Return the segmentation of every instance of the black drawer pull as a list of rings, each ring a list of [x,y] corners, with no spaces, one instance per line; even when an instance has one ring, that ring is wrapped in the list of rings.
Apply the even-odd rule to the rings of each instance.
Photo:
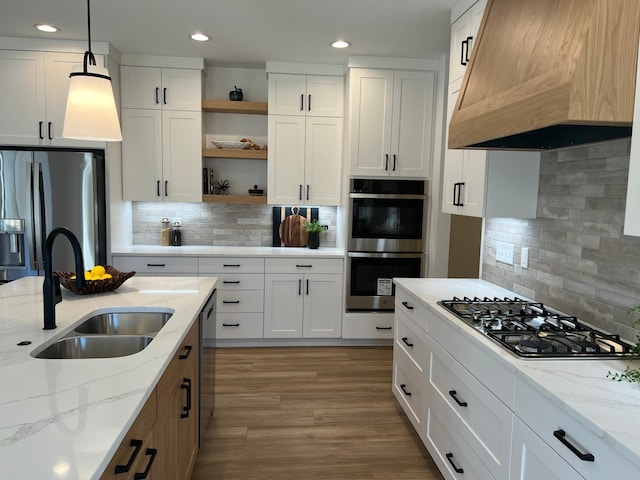
[[[130,447],[134,448],[134,450],[126,465],[115,465],[115,474],[120,474],[129,472],[133,464],[137,457],[144,441],[136,439],[131,439],[130,443]]]
[[[179,357],[180,360],[184,360],[188,358],[193,348],[191,345],[186,345],[184,348],[186,352],[185,354],[181,354]]]
[[[299,268],[312,268],[312,265],[310,264],[296,264],[296,267]]]
[[[223,264],[223,267],[237,267],[235,268],[242,266],[239,264]]]
[[[392,327],[382,327],[376,326],[376,330],[392,330]]]
[[[406,396],[411,396],[412,394],[406,388],[406,384],[401,384],[400,387],[403,392]]]
[[[223,300],[223,304],[239,304],[240,302],[239,300],[231,301]]]
[[[456,473],[463,474],[464,472],[463,468],[461,468],[455,465],[455,464],[453,461],[453,453],[447,453],[446,456],[447,459],[451,465],[454,469]]]
[[[223,284],[240,284],[240,281],[223,281]]]
[[[157,449],[151,448],[147,448],[144,455],[150,456],[150,458],[146,468],[144,472],[140,473],[134,473],[134,480],[145,480],[148,476],[154,462],[155,458],[157,454]]]
[[[222,326],[225,327],[238,327],[241,325],[238,323],[231,324],[229,323],[222,323]]]
[[[189,418],[189,413],[192,407],[192,403],[191,398],[192,394],[191,385],[191,379],[187,378],[183,378],[183,383],[179,387],[186,390],[186,405],[182,408],[182,412],[179,418]]]
[[[413,347],[414,345],[414,344],[409,342],[408,339],[408,337],[403,337],[402,339],[403,343],[404,343],[409,347]]]
[[[148,263],[147,266],[150,267],[165,267],[166,265],[167,264],[161,263],[156,264],[154,263]]]
[[[409,310],[413,310],[415,308],[407,303],[409,302],[404,301],[403,303],[402,301],[402,304],[405,308]]]
[[[454,399],[458,405],[462,407],[466,407],[468,406],[467,402],[462,401],[457,397],[457,393],[456,390],[451,390],[447,393]]]
[[[554,437],[555,437],[566,447],[580,459],[580,460],[590,462],[594,462],[595,459],[593,454],[589,453],[584,453],[582,452],[566,438],[566,434],[564,430],[560,429],[553,432]]]

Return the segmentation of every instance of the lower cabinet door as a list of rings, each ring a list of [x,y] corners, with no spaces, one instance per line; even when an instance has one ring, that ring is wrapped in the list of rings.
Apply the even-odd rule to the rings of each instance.
[[[517,417],[515,421],[512,449],[511,480],[584,480],[584,477],[579,474],[536,434]]]
[[[266,274],[265,279],[264,333],[264,338],[302,338],[303,299],[303,276],[296,274]]]
[[[336,338],[341,336],[342,310],[342,274],[305,274],[304,279],[304,291],[303,336],[307,338],[311,337],[320,338]]]

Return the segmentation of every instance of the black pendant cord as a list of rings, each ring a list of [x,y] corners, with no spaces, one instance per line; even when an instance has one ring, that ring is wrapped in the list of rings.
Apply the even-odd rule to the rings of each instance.
[[[111,77],[107,75],[97,74],[99,73],[88,72],[88,65],[96,66],[96,60],[94,55],[91,50],[91,33],[90,10],[90,0],[87,0],[87,14],[88,46],[88,50],[84,53],[83,62],[83,72],[73,72],[69,75],[70,77],[79,76],[84,76],[95,77],[105,79],[111,81]]]

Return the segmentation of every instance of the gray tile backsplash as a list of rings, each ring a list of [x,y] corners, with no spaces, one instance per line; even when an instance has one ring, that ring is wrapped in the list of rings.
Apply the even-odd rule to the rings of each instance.
[[[273,225],[272,216],[272,205],[257,205],[174,203],[133,202],[133,215],[132,238],[134,245],[158,245],[160,240],[160,222],[163,217],[168,217],[172,222],[177,220],[182,222],[182,245],[243,246],[271,246]],[[319,207],[319,221],[330,228],[321,235],[321,247],[336,247],[336,207]]]
[[[537,219],[486,219],[484,233],[483,268],[482,278],[560,310],[633,341],[639,332],[631,327],[626,312],[629,307],[640,302],[640,237],[623,236],[623,228],[629,159],[630,139],[542,153]],[[498,241],[514,244],[514,266],[496,261],[496,245]],[[529,268],[520,267],[521,247],[529,247]]]

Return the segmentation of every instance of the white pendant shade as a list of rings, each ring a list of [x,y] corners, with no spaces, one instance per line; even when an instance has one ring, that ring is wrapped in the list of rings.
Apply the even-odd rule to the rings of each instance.
[[[116,106],[110,79],[95,76],[79,74],[70,76],[70,80],[64,125],[62,134],[63,138],[98,141],[122,141],[122,136]],[[87,65],[88,74],[96,74],[108,77],[108,69],[93,65]],[[83,66],[75,66],[74,72],[83,72]]]

